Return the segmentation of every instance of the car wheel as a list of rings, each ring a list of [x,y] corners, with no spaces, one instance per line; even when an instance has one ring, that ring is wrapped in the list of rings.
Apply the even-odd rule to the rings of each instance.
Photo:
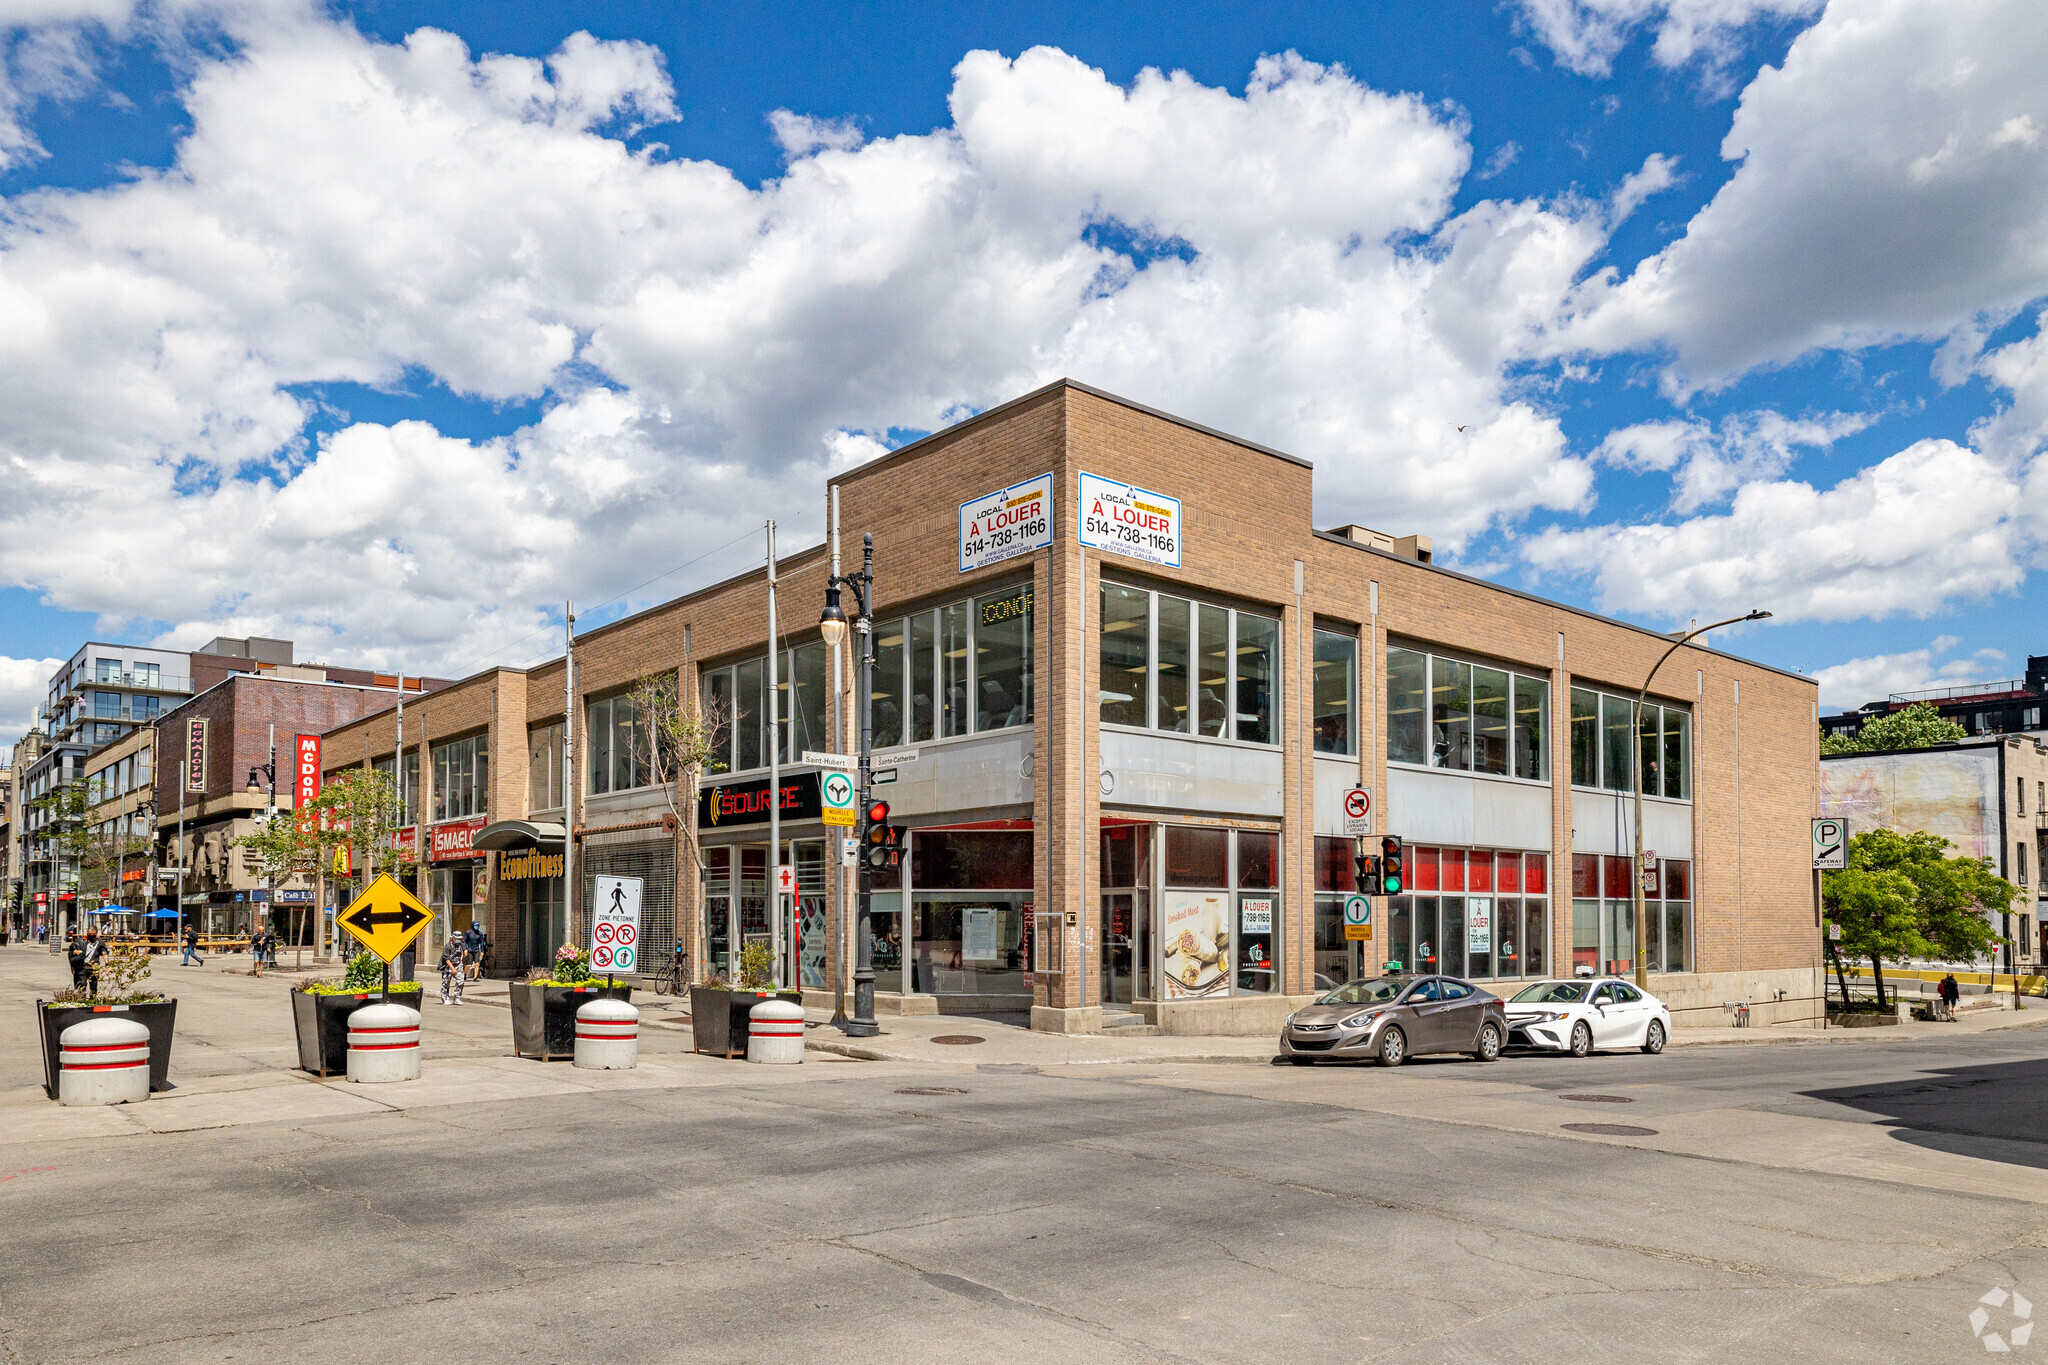
[[[1584,1057],[1590,1054],[1593,1048],[1591,1028],[1587,1023],[1581,1021],[1576,1023],[1570,1036],[1570,1052],[1575,1057]]]
[[[1311,1066],[1315,1064],[1315,1059],[1310,1057],[1296,1056],[1289,1056],[1287,1059],[1289,1063],[1295,1066]]]
[[[1491,1062],[1498,1059],[1501,1049],[1501,1038],[1499,1030],[1492,1022],[1482,1025],[1474,1052],[1471,1054],[1476,1061]]]
[[[1376,1057],[1378,1064],[1384,1067],[1396,1067],[1402,1064],[1407,1054],[1405,1036],[1399,1028],[1390,1026],[1383,1032]]]
[[[1644,1053],[1654,1055],[1660,1053],[1664,1049],[1666,1041],[1664,1026],[1660,1021],[1652,1021],[1648,1027],[1642,1049]]]

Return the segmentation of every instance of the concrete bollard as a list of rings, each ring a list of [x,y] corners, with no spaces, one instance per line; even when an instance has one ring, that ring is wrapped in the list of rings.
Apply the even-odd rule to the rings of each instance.
[[[378,1083],[417,1080],[420,1075],[420,1012],[407,1006],[392,1004],[369,1004],[352,1012],[348,1017],[346,1078],[353,1083]]]
[[[109,1017],[82,1021],[65,1028],[60,1035],[59,1103],[68,1106],[105,1105],[145,1101],[149,1096],[149,1033],[146,1026],[134,1020]]]
[[[801,1006],[791,1002],[771,998],[756,1005],[750,1010],[747,1060],[752,1063],[779,1064],[802,1063],[804,1047],[804,1015]]]
[[[573,1063],[575,1067],[590,1069],[632,1069],[637,1063],[638,1008],[625,1001],[601,997],[582,1006],[577,1010]]]

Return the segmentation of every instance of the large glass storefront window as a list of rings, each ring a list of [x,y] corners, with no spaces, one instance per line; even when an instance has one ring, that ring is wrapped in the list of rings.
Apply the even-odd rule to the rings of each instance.
[[[1208,605],[1105,580],[1100,594],[1100,720],[1106,724],[1188,734],[1192,709],[1194,732],[1213,738],[1228,737],[1260,745],[1277,743],[1277,679],[1280,666],[1280,622],[1275,618]]]
[[[1356,840],[1320,837],[1315,840],[1314,971],[1319,989],[1325,980],[1331,985],[1343,984],[1353,979],[1353,949],[1344,932],[1343,911],[1344,901],[1356,891]],[[1368,972],[1377,964],[1370,959],[1363,964]]]
[[[911,866],[914,990],[938,995],[1029,996],[1024,974],[1027,969],[1028,921],[1033,895],[1032,833],[1025,831],[913,831],[911,835]]]
[[[1548,857],[1547,853],[1408,845],[1403,871],[1410,894],[1390,899],[1383,962],[1399,962],[1409,971],[1485,979],[1543,975],[1548,969]]]
[[[1274,993],[1280,989],[1279,965],[1276,955],[1278,890],[1279,834],[1238,830],[1237,835],[1237,919],[1235,939],[1235,985],[1239,992]]]
[[[1391,645],[1387,652],[1387,709],[1388,759],[1393,762],[1543,781],[1549,779],[1546,717],[1550,682],[1542,677]]]
[[[1575,854],[1573,858],[1573,971],[1586,973],[1627,974],[1634,970],[1635,924],[1629,858],[1609,855]],[[1692,971],[1693,915],[1690,860],[1658,859],[1645,877],[1645,955],[1649,970],[1671,972]]]
[[[1166,1000],[1275,991],[1281,989],[1280,950],[1279,835],[1265,831],[1172,825],[1164,826],[1163,898],[1159,923],[1160,988]]]

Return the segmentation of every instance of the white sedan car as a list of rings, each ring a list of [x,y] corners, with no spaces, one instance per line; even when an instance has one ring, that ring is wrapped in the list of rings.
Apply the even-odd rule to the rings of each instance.
[[[1670,1035],[1670,1016],[1665,1004],[1616,976],[1542,980],[1515,994],[1505,1005],[1510,1046],[1525,1046],[1583,1057],[1596,1050],[1636,1048],[1653,1055],[1662,1051]]]

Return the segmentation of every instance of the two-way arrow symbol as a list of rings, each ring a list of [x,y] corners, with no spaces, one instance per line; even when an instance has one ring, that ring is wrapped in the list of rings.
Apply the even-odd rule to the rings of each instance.
[[[409,905],[402,905],[396,910],[378,911],[366,906],[344,917],[344,922],[354,926],[367,933],[384,924],[396,925],[401,933],[426,920],[429,916]]]

